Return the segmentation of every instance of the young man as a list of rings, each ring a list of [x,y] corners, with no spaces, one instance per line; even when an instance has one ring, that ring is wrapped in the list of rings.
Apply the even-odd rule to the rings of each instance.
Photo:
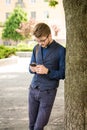
[[[59,80],[65,78],[65,48],[58,43],[54,40],[52,38],[51,31],[48,25],[44,23],[38,23],[35,27],[33,31],[33,35],[35,36],[35,39],[38,43],[39,44],[34,47],[33,51],[29,68],[30,73],[34,74],[34,76],[31,83],[29,93],[29,126],[30,130],[44,130],[44,128],[47,124],[51,113],[52,108],[55,98],[57,90],[57,88],[59,84]]]

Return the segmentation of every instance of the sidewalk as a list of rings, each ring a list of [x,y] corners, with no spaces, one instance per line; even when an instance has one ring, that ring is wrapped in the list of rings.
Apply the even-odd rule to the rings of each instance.
[[[28,72],[29,58],[19,58],[18,56],[17,61],[17,63],[7,65],[3,66],[0,67],[0,130],[28,130],[28,99],[27,101],[28,95],[28,88],[32,78],[32,74],[31,76]],[[56,98],[54,105],[49,122],[45,130],[63,130],[63,124],[64,106],[64,99],[63,95],[64,91],[64,81],[61,80],[60,85],[58,89],[57,95]]]

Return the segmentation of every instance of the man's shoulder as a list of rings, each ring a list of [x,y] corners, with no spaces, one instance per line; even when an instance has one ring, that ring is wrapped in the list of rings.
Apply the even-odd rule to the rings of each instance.
[[[54,44],[56,47],[65,49],[65,47],[60,43],[54,40],[54,42],[53,40]]]
[[[39,47],[39,44],[36,44],[33,49],[33,50],[37,50],[35,49]]]

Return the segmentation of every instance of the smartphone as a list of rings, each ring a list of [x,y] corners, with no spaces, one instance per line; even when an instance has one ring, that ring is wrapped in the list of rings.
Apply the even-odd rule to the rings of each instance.
[[[37,64],[34,63],[30,64],[30,66],[35,67],[36,65]]]

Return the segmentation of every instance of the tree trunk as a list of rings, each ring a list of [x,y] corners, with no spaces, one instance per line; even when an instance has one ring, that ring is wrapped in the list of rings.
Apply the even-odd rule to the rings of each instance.
[[[65,93],[64,91],[65,99],[65,130],[87,130],[87,0],[63,0],[64,8],[65,12],[66,26],[66,70],[65,89]]]

